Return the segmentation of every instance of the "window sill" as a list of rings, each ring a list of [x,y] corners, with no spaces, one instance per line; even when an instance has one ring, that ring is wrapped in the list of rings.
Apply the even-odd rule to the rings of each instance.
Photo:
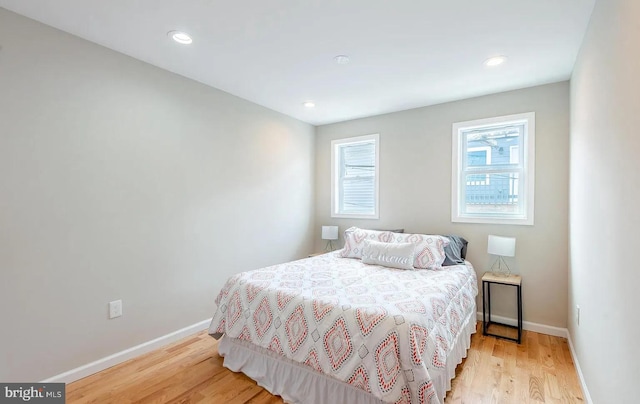
[[[486,217],[452,217],[451,221],[455,223],[465,223],[488,224],[518,225],[534,225],[534,221],[533,217],[529,218],[508,218]]]
[[[374,220],[379,219],[379,214],[346,214],[332,213],[331,216],[333,218],[339,218],[360,219],[372,219]]]

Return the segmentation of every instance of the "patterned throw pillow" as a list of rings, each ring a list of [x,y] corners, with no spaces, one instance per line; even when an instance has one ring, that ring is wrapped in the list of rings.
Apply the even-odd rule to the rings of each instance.
[[[364,240],[370,240],[382,242],[391,242],[393,239],[393,233],[388,231],[381,231],[361,229],[356,227],[352,227],[344,231],[344,236],[345,244],[340,253],[341,256],[347,258],[356,258],[361,259],[364,247]]]
[[[364,240],[364,251],[362,257],[362,262],[366,264],[371,264],[394,268],[413,270],[415,251],[415,245],[412,243],[387,243],[369,240]]]
[[[450,242],[449,238],[438,235],[430,235],[403,233],[395,233],[387,231],[380,231],[361,229],[356,227],[352,227],[344,231],[345,244],[339,255],[346,258],[356,258],[361,259],[364,247],[364,241],[369,240],[394,243],[413,243],[416,247],[413,267],[416,269],[442,269],[442,264],[446,256],[444,249]]]
[[[451,242],[448,238],[438,235],[431,235],[402,233],[395,233],[393,236],[393,242],[398,243],[405,243],[409,242],[415,244],[416,248],[415,253],[414,268],[429,269],[441,269],[446,256],[444,249]]]

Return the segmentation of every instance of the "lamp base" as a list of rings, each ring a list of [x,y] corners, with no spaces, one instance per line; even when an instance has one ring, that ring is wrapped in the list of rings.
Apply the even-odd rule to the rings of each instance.
[[[491,267],[491,270],[492,274],[498,277],[507,277],[511,275],[511,273],[510,269],[502,257],[503,256],[499,256],[496,260]],[[502,265],[504,262],[504,268]],[[496,269],[496,264],[498,264],[497,267]]]
[[[325,247],[325,252],[332,252],[334,250],[333,247],[331,239],[330,241],[329,239]]]

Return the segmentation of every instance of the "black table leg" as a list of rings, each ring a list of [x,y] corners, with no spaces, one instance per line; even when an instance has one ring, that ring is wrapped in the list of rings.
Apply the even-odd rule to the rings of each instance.
[[[518,303],[517,301],[518,307],[518,344],[522,343],[521,342],[522,330],[522,304],[521,287],[519,284],[517,287],[518,298],[517,296]]]
[[[488,295],[488,324],[490,324],[492,320],[491,319],[491,294],[490,289],[491,283],[489,282],[487,283]]]
[[[482,323],[483,329],[483,335],[486,335],[487,330],[486,321],[486,295],[485,291],[486,287],[486,282],[483,281],[482,284],[483,289],[482,293],[483,301],[483,325]]]

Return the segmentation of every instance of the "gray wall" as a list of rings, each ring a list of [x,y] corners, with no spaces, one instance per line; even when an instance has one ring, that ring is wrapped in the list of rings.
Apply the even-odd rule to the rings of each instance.
[[[468,259],[475,265],[479,278],[491,264],[486,251],[488,234],[511,236],[517,237],[516,258],[510,262],[523,277],[524,320],[559,327],[567,327],[568,169],[569,105],[569,83],[563,82],[553,84],[351,121],[318,127],[316,133],[316,227],[332,224],[339,225],[341,233],[352,225],[368,228],[404,228],[409,232],[463,235],[469,242]],[[463,224],[451,223],[451,141],[452,123],[457,122],[525,112],[536,112],[536,171],[535,226]],[[373,133],[380,133],[380,220],[331,219],[330,214],[330,141],[335,139]],[[512,317],[516,315],[513,287],[491,295],[495,300],[494,313]],[[317,236],[315,246],[320,252],[324,246]]]
[[[314,130],[312,126],[0,9],[0,313],[0,381],[31,381],[44,379],[208,318],[213,314],[215,296],[227,277],[237,272],[302,257],[312,251],[313,230]],[[124,317],[107,320],[107,301],[123,298]]]
[[[638,318],[640,273],[637,268],[635,253],[640,250],[638,231],[640,224],[640,188],[638,179],[640,148],[640,51],[640,3],[636,0],[598,0],[571,80],[571,147],[570,234],[569,330],[585,380],[594,403],[638,403],[637,383],[640,378],[640,355],[637,346],[640,336]],[[576,324],[575,305],[581,306],[580,323]]]

